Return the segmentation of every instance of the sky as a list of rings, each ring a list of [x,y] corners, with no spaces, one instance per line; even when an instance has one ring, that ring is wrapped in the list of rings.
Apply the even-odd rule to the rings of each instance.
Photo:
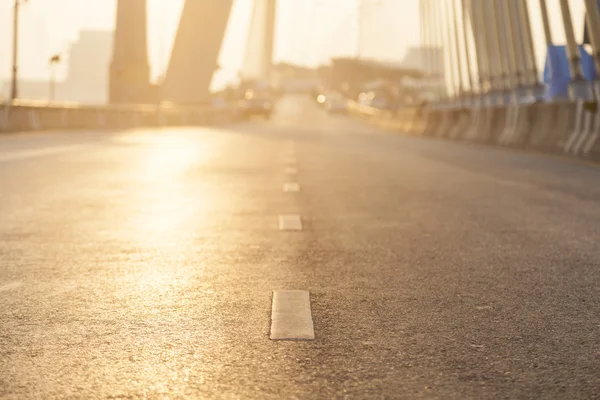
[[[276,61],[288,61],[304,65],[316,65],[335,55],[352,55],[356,53],[359,21],[357,9],[359,0],[279,0],[277,35],[275,54]],[[20,76],[24,79],[45,79],[49,76],[48,60],[51,55],[57,53],[68,54],[69,44],[77,39],[79,30],[110,30],[114,28],[116,0],[31,0],[22,7],[20,30]],[[418,0],[363,0],[364,4],[360,27],[361,52],[364,57],[388,60],[401,60],[407,48],[419,44]],[[166,67],[184,0],[148,0],[148,40],[150,61],[153,79],[157,79]],[[235,0],[234,7],[222,52],[220,65],[224,68],[216,78],[218,87],[236,77],[243,61],[245,38],[249,25],[252,0]],[[10,77],[12,39],[12,0],[0,0],[0,80]],[[59,76],[63,77],[67,72],[65,64],[60,67]]]
[[[277,35],[275,59],[306,65],[317,65],[332,56],[356,54],[358,36],[360,40],[361,57],[400,61],[409,47],[419,45],[420,39],[418,0],[362,0],[362,17],[358,18],[359,0],[279,0]],[[22,8],[20,35],[20,76],[24,79],[46,79],[49,75],[48,58],[57,53],[68,54],[69,44],[77,39],[79,30],[110,30],[114,28],[116,0],[29,0]],[[152,76],[155,81],[165,69],[184,0],[148,0],[148,44]],[[237,77],[243,61],[252,0],[235,0],[234,7],[220,61],[222,68],[215,78],[214,87],[220,87]],[[12,39],[12,0],[0,0],[0,80],[10,77]],[[560,22],[559,0],[548,0],[556,43],[564,43],[564,36]],[[529,0],[536,43],[543,41],[537,0]],[[577,34],[581,38],[583,15],[583,0],[570,0]],[[539,63],[543,62],[544,46],[537,46]],[[66,63],[60,66],[59,77],[66,76]]]

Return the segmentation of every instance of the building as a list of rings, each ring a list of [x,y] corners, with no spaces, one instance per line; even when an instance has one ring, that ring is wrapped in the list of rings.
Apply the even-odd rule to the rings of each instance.
[[[329,71],[329,79],[326,85],[333,89],[344,92],[349,92],[353,96],[362,91],[364,86],[383,81],[388,82],[392,82],[392,85],[404,78],[409,77],[418,79],[423,75],[420,69],[405,68],[401,63],[395,63],[352,58],[336,58],[332,60],[331,68]]]
[[[413,102],[430,101],[436,98],[442,84],[442,80],[445,74],[444,67],[444,59],[443,48],[439,47],[425,46],[423,47],[412,47],[408,49],[401,65],[408,70],[418,70],[423,72],[423,76],[417,78],[408,76],[401,79],[400,86],[407,103]]]
[[[114,32],[110,31],[81,31],[79,38],[71,47],[68,59],[68,74],[66,79],[57,90],[57,100],[74,101],[86,104],[106,104],[108,100],[109,76],[109,71],[112,54]]]
[[[113,31],[81,31],[78,40],[73,43],[68,54],[62,61],[67,63],[68,72],[65,80],[57,82],[55,86],[55,101],[62,102],[77,102],[83,104],[106,104],[108,97],[109,73],[109,66],[112,50]],[[50,93],[50,84],[49,79],[19,79],[19,98],[26,100],[48,100]],[[10,91],[10,81],[8,80],[0,84],[0,97],[8,98]]]
[[[287,63],[280,63],[272,66],[272,76],[274,86],[285,92],[291,93],[295,92],[308,93],[314,91],[319,84],[319,72],[317,69],[295,65]]]
[[[412,47],[408,49],[404,58],[400,65],[407,70],[417,70],[424,71],[426,75],[443,75],[443,68],[438,61],[442,59],[443,55],[443,51],[442,48],[436,47]]]

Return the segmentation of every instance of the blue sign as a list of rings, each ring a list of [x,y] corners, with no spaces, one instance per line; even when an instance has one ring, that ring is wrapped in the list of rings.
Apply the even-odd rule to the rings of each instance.
[[[544,82],[546,86],[545,100],[568,99],[569,95],[569,84],[572,79],[570,71],[569,62],[565,46],[558,46],[554,45],[548,47],[545,69],[544,70]],[[583,46],[579,46],[579,49],[585,80],[594,80],[596,77],[596,71],[593,58],[584,48]]]

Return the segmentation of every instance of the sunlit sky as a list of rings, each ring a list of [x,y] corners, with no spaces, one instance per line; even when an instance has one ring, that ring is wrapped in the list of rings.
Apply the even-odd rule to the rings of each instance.
[[[357,12],[358,0],[279,0],[277,43],[275,59],[295,62],[306,65],[316,65],[332,55],[347,55],[355,53],[358,21]],[[76,39],[80,29],[109,30],[114,28],[116,0],[31,0],[22,7],[20,77],[44,79],[48,76],[47,60],[54,53],[67,53],[70,43]],[[402,60],[406,47],[419,43],[418,24],[418,0],[381,0],[381,5],[367,6],[363,15],[362,50],[365,57],[394,60]],[[166,66],[184,0],[148,0],[149,27],[148,32],[149,51],[153,78],[159,76]],[[226,81],[237,75],[244,53],[245,37],[250,19],[252,0],[236,0],[226,42],[223,48],[220,63],[223,67],[219,80]],[[0,79],[10,77],[12,0],[0,0]],[[365,0],[366,4],[378,1]],[[65,74],[63,65],[61,75]]]
[[[277,40],[275,52],[275,59],[307,65],[315,65],[324,61],[333,55],[353,55],[356,50],[359,0],[279,0]],[[112,30],[115,21],[116,0],[31,0],[22,7],[20,72],[23,79],[45,79],[48,75],[47,59],[53,54],[60,53],[67,54],[70,43],[77,39],[79,30]],[[363,0],[367,6],[363,8],[361,43],[362,57],[389,60],[401,60],[409,46],[419,45],[419,30],[418,0]],[[152,74],[155,79],[160,76],[166,65],[184,0],[147,0],[149,19],[148,40]],[[220,65],[224,68],[216,79],[219,86],[233,79],[237,74],[243,61],[246,34],[248,30],[252,0],[236,0],[226,40],[222,51]],[[10,76],[12,7],[13,0],[0,0],[0,80]],[[557,42],[564,42],[564,34],[560,28],[560,15],[558,0],[548,0]],[[583,0],[570,0],[579,38],[583,17]],[[530,0],[533,23],[537,41],[541,41],[541,27],[537,10],[538,0]],[[541,61],[543,54],[543,46],[538,46]],[[60,74],[64,76],[67,71],[63,64]]]

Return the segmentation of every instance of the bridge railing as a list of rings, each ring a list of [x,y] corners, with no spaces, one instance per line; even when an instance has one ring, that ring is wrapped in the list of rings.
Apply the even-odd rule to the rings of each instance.
[[[132,105],[90,106],[71,103],[53,103],[30,101],[16,101],[11,103],[0,103],[0,132],[16,132],[40,130],[73,129],[108,129],[142,127],[161,126],[207,125],[227,120],[233,115],[230,107],[217,108],[209,106],[201,107],[185,107],[166,105]]]
[[[440,107],[406,107],[391,111],[378,110],[351,102],[349,108],[351,113],[376,123],[382,127],[400,132],[437,138],[477,142],[493,145],[532,149],[589,158],[600,159],[600,113],[593,104],[582,101],[574,102],[538,103],[491,107],[491,106],[460,107],[456,106]]]

